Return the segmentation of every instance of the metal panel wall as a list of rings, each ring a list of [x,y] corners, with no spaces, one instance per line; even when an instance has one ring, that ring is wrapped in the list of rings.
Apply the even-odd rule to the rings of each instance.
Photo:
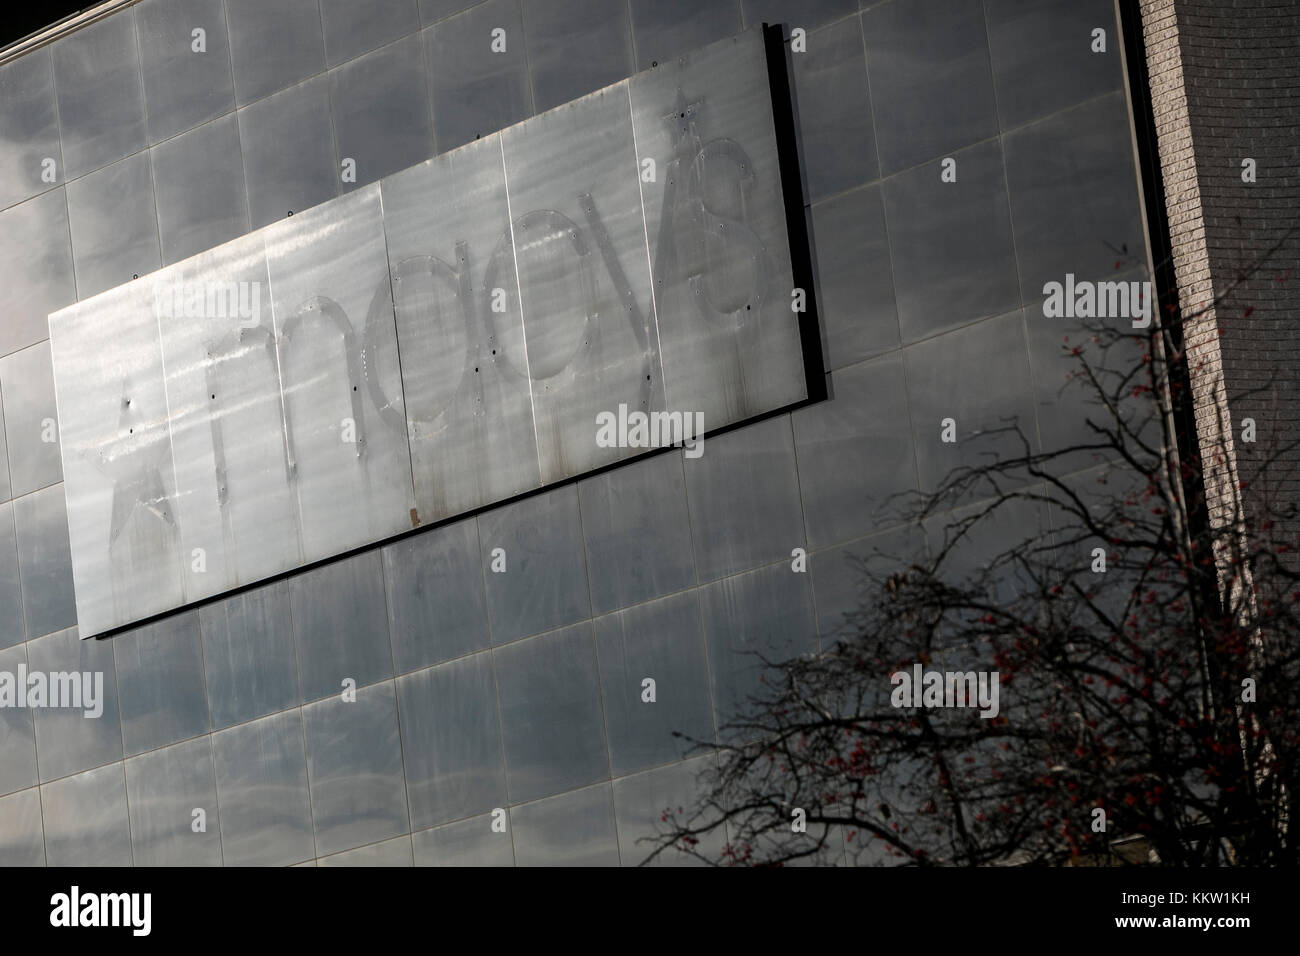
[[[707,652],[706,702],[719,729],[754,676],[745,649],[760,644],[779,657],[835,635],[859,601],[857,558],[909,562],[926,544],[922,529],[885,522],[874,508],[883,496],[919,485],[916,444],[935,442],[933,370],[993,352],[985,377],[1016,373],[994,387],[944,375],[945,413],[973,422],[1026,408],[1045,445],[1077,434],[1092,409],[1067,390],[1060,338],[1076,330],[1041,316],[1042,275],[1116,278],[1106,244],[1143,249],[1119,46],[1092,54],[1089,31],[1115,28],[1112,0],[986,0],[982,24],[965,16],[980,0],[915,4],[955,8],[969,32],[943,38],[906,4],[840,0],[617,0],[585,25],[583,4],[522,0],[419,0],[422,44],[380,42],[416,27],[393,3],[344,55],[336,52],[352,25],[331,13],[323,28],[320,0],[224,0],[238,109],[150,147],[158,100],[128,92],[120,110],[133,135],[105,146],[79,73],[100,59],[76,34],[0,69],[0,216],[0,387],[15,501],[0,505],[0,646],[0,669],[87,670],[105,674],[102,718],[52,708],[8,709],[0,722],[0,865],[209,861],[215,837],[227,864],[339,864],[410,857],[419,865],[642,861],[665,806],[686,805],[713,755],[636,771],[668,756],[667,726],[688,732],[701,719],[698,657],[690,676],[638,640],[672,617],[673,640]],[[206,606],[199,616],[210,731],[187,721],[188,740],[141,742],[136,730],[159,680],[114,670],[143,639],[128,630],[109,641],[78,641],[63,489],[39,426],[54,393],[32,362],[52,311],[140,272],[117,247],[149,250],[155,221],[164,264],[342,194],[332,118],[348,113],[325,63],[326,30],[336,71],[399,48],[425,60],[438,151],[475,141],[499,157],[499,128],[600,83],[628,74],[626,37],[641,69],[679,70],[672,58],[739,29],[742,19],[807,28],[807,52],[793,55],[797,134],[811,163],[810,207],[832,399],[709,442],[703,461],[661,454],[584,478],[577,489],[522,500]],[[467,240],[474,314],[502,322],[485,290],[515,281],[508,213],[473,235],[448,226],[457,188],[444,188],[407,234],[394,226],[408,199],[381,182],[389,266],[430,256],[457,267],[456,241]],[[260,481],[274,475],[281,441],[279,375],[258,334],[222,362],[217,392],[200,392],[224,427],[227,457],[261,462]],[[289,520],[262,533],[297,549],[295,486],[228,478],[232,521],[241,540],[270,515]],[[461,305],[419,262],[413,299],[397,293],[397,328],[404,358],[414,323],[444,330]],[[990,317],[959,295],[938,301],[935,315],[915,310],[924,282],[978,290],[990,260],[1013,305]],[[189,789],[220,809],[185,849],[157,821]],[[913,160],[923,166],[953,153],[963,171],[956,184],[895,164],[910,115],[930,125]],[[936,94],[956,104],[995,103],[999,127],[951,137]],[[476,702],[477,732],[445,754],[425,749],[447,739],[446,689]],[[949,92],[906,75],[908,64],[933,62],[935,44],[968,51]],[[653,270],[665,159],[642,140],[654,131],[634,117],[639,155],[659,156],[658,183],[643,183]],[[528,669],[540,661],[575,668],[582,691],[559,702]],[[95,188],[148,166],[119,222]],[[991,191],[1011,207],[1012,256],[1004,217],[949,234]],[[192,500],[219,514],[212,473],[178,497],[179,522],[188,538]],[[117,90],[145,82],[149,54],[95,77]],[[705,142],[715,137],[720,88],[708,85],[695,120]],[[209,738],[216,789],[178,767]],[[707,160],[724,193],[709,204],[733,209],[737,164]],[[357,679],[363,713],[328,707],[344,673]],[[528,726],[555,715],[579,735],[562,748]],[[167,388],[188,380],[162,330]],[[869,74],[868,102],[883,151],[878,164],[857,82]],[[171,439],[211,428],[197,401]],[[710,280],[712,296],[745,288],[745,272]],[[477,691],[492,672],[500,729]],[[373,117],[388,136],[409,119],[396,109]],[[790,548],[809,549],[808,576],[791,573]],[[1006,179],[993,164],[966,163],[980,149],[1005,157]],[[659,704],[641,702],[641,676],[659,679]],[[530,415],[522,447],[508,452],[536,461]],[[698,633],[664,608],[694,607]],[[509,573],[492,573],[493,548],[509,552]],[[1029,350],[1008,333],[1009,313],[1023,323]],[[144,29],[140,5],[112,15]],[[980,444],[961,442],[962,462],[977,462]],[[673,317],[661,298],[655,316],[665,334]],[[505,29],[508,49],[493,52],[491,29]],[[544,593],[563,582],[562,615]],[[269,289],[262,288],[262,321],[271,329]],[[80,264],[105,263],[104,286]],[[497,791],[497,767],[520,785]],[[224,334],[257,323],[213,321]],[[487,806],[508,808],[504,833]],[[193,122],[207,106],[176,104]],[[364,161],[351,191],[373,177]],[[403,393],[415,421],[412,381]],[[496,277],[483,265],[498,249]]]
[[[79,622],[84,622],[83,637],[119,622],[135,620],[173,608],[184,601],[182,556],[176,505],[175,480],[161,346],[150,281],[133,281],[58,314],[51,346],[60,419],[69,533]]]

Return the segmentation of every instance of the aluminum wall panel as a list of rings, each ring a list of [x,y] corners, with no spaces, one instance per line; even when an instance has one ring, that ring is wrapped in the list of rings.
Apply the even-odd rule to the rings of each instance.
[[[890,250],[880,186],[874,185],[851,191],[812,206],[811,216],[819,282],[818,307],[826,338],[826,367],[837,370],[899,345],[900,337]]]
[[[294,644],[288,585],[281,583],[244,593],[204,608],[200,613],[204,670],[209,710],[214,731],[297,705],[300,701],[297,658]]]
[[[49,343],[43,342],[0,359],[0,391],[3,395],[4,436],[0,444],[6,444],[9,464],[7,479],[0,480],[0,490],[5,480],[12,482],[11,495],[20,496],[58,482],[62,479],[55,399]]]
[[[318,0],[278,0],[274,4],[261,0],[226,0],[226,14],[230,32],[230,49],[236,99],[241,106],[284,89],[324,69],[324,50],[321,17]]]
[[[492,642],[498,645],[572,623],[590,615],[589,591],[581,538],[579,500],[574,488],[568,486],[484,515],[478,520],[482,553],[490,568],[495,564],[504,571],[487,570],[485,587]]]
[[[714,440],[707,455],[684,462],[698,581],[702,583],[766,563],[788,560],[792,549],[805,545],[795,450],[790,420],[784,416],[751,425]]]
[[[967,323],[976,318],[1000,314],[1020,306],[1020,292],[1017,281],[1017,256],[1007,198],[1001,144],[996,139],[958,151],[951,158],[957,163],[958,179],[953,183],[942,183],[939,161],[914,168],[886,180],[883,189],[899,321],[903,342],[910,343]]]
[[[209,713],[206,699],[198,615],[192,612],[163,620],[118,636],[111,642],[118,685],[124,753],[128,757],[206,733],[209,729]]]
[[[238,111],[241,149],[245,168],[251,226],[258,228],[333,198],[340,193],[340,169],[335,164],[335,144],[330,111],[328,77],[317,76]]]
[[[225,6],[223,0],[144,0],[137,9],[136,18],[149,143],[157,143],[232,110],[235,105]],[[195,32],[202,29],[201,44]]]
[[[213,756],[217,793],[221,811],[221,841],[224,863],[231,866],[280,865],[292,864],[315,857],[301,712],[293,710],[229,729],[212,736]]]
[[[19,561],[22,572],[22,595],[28,640],[76,624],[76,614],[68,526],[62,485],[53,485],[13,501],[13,510]]]
[[[307,764],[317,854],[324,855],[395,837],[409,830],[409,823],[395,693],[391,681],[359,690],[354,703],[336,699],[320,701],[303,709],[307,746]]]
[[[362,4],[344,0],[320,0],[320,15],[323,26],[325,47],[328,63],[332,66],[384,45],[395,39],[417,31],[420,24],[416,0],[369,0]]]
[[[520,310],[500,138],[494,135],[384,180],[381,186],[398,335],[417,508],[422,521],[432,521],[537,487],[540,477]],[[505,312],[493,312],[494,289],[505,289]]]
[[[144,146],[147,138],[135,10],[128,9],[74,32],[51,46],[64,165],[63,176],[71,179],[118,160]]]
[[[492,815],[488,814],[411,834],[415,866],[453,867],[513,866],[515,861],[512,838],[509,831],[497,832],[492,829]]]
[[[742,0],[745,23],[751,25],[761,22],[778,23],[809,29],[817,27],[853,12],[856,6],[854,0]],[[862,6],[869,6],[878,0],[863,0]]]
[[[331,105],[339,163],[349,158],[355,162],[356,183],[343,183],[343,191],[349,191],[424,160],[433,152],[433,130],[421,41],[418,36],[410,36],[332,70],[329,75]]]
[[[147,152],[142,151],[69,183],[66,193],[78,298],[82,300],[156,270],[162,265],[150,159]]]
[[[808,52],[793,56],[795,83],[799,97],[799,131],[810,199],[817,201],[878,177],[879,173],[860,22],[858,18],[851,16],[808,37]]]
[[[810,563],[819,637],[823,647],[829,647],[833,641],[845,638],[856,632],[857,616],[870,594],[864,586],[864,571],[890,573],[898,568],[917,563],[924,559],[926,539],[919,525],[906,525],[841,546],[813,553]]]
[[[474,5],[477,0],[418,0],[418,8],[422,23],[426,25],[436,22]]]
[[[67,867],[132,866],[133,860],[124,769],[123,764],[115,763],[42,786],[40,790],[40,808],[43,816],[47,865]]]
[[[221,831],[211,741],[207,736],[135,757],[125,762],[127,796],[134,863],[138,866],[222,866]],[[205,827],[195,830],[195,811],[202,811]]]
[[[1003,461],[1026,453],[1026,445],[1012,433],[985,435],[981,433],[1017,424],[1023,433],[1030,454],[1037,450],[1038,434],[1027,346],[1020,310],[922,342],[905,354],[906,374],[920,490],[929,493],[956,467],[979,467],[993,456]],[[952,417],[956,423],[956,443],[933,440],[944,417]]]
[[[514,836],[517,866],[618,866],[620,861],[610,784],[601,785],[512,808],[510,813]]]
[[[609,773],[594,636],[591,623],[583,623],[493,651],[501,710],[502,730],[510,796],[513,801],[529,801],[607,778]]]
[[[151,152],[162,261],[168,265],[241,236],[248,231],[247,195],[243,165],[231,159],[241,154],[238,123],[235,114],[229,114],[153,147]]]
[[[1023,303],[1031,309],[1035,321],[1060,324],[1059,320],[1045,320],[1041,311],[1044,284],[1051,281],[1064,282],[1068,272],[1080,279],[1119,281],[1119,267],[1130,268],[1128,257],[1115,249],[1142,249],[1144,244],[1142,215],[1132,168],[1132,149],[1126,123],[1127,105],[1123,92],[1115,91],[1005,136],[1005,158]],[[1078,210],[1066,218],[1059,214],[1062,209]]]
[[[1073,0],[1069,4],[1054,0],[990,0],[985,5],[991,63],[1002,130],[1010,129],[1123,86],[1121,54],[1117,46],[1099,54],[1091,47],[1092,30],[1099,27],[1115,37],[1115,7],[1111,0]]]
[[[177,489],[177,508],[186,599],[196,600],[297,565],[301,559],[294,485],[289,466],[266,261],[260,235],[234,241],[154,275],[153,289],[165,371]]]
[[[836,400],[801,409],[792,415],[800,491],[809,548],[817,549],[872,533],[886,523],[898,524],[898,501],[892,497],[917,488],[917,480],[907,402],[907,383],[901,356],[891,355],[835,373]]]
[[[0,351],[5,353],[39,342],[48,336],[47,315],[77,300],[74,276],[67,201],[62,187],[0,212],[0,283],[5,291],[4,321],[0,323]]]
[[[707,796],[708,773],[716,769],[715,759],[711,754],[646,772],[621,778],[613,782],[613,796],[621,862],[624,867],[642,865],[654,849],[656,840],[666,829],[664,815],[668,809],[697,807]],[[722,827],[700,836],[700,844],[694,850],[711,859],[719,859],[726,843],[726,828]],[[702,865],[700,859],[670,848],[646,865]],[[683,822],[691,818],[685,811],[681,818]]]
[[[61,425],[66,497],[79,626],[85,636],[177,606],[183,599],[182,564],[161,349],[150,281],[134,281],[61,313],[51,345]]]
[[[643,412],[663,409],[661,371],[638,174],[637,154],[626,86],[620,85],[510,128],[503,137],[527,355],[525,372],[530,375],[543,480],[550,482],[611,463],[628,454],[624,449],[596,447],[594,422],[601,411],[615,412],[621,404]]]
[[[45,866],[46,860],[40,791],[33,788],[0,798],[0,866]]]
[[[977,0],[914,0],[908,3],[886,3],[869,9],[862,17],[877,142],[883,174],[887,175],[944,155],[960,147],[994,135],[998,128],[983,4]]]
[[[706,656],[695,592],[685,592],[600,618],[595,622],[604,709],[612,774],[618,776],[684,758],[698,741],[713,742],[714,731],[708,685]],[[647,678],[653,681],[654,697],[648,700]]]
[[[546,110],[619,80],[633,70],[631,40],[627,15],[627,0],[527,0],[522,4],[528,56],[537,111]]]
[[[518,0],[488,0],[423,32],[431,89],[434,127],[438,151],[445,152],[527,118],[533,112]],[[493,30],[505,30],[504,50],[493,50]]]
[[[0,501],[8,501],[12,496],[12,490],[8,467],[0,470]],[[0,421],[0,460],[8,466],[9,451],[3,423]],[[3,397],[0,395],[0,418],[3,418]]]
[[[585,539],[592,612],[601,614],[691,586],[695,583],[682,456],[674,452],[655,456],[583,481],[579,486],[582,531]]]
[[[34,786],[38,781],[32,708],[8,706],[0,710],[0,794],[6,794]],[[0,650],[0,672],[16,673],[20,667],[26,667],[28,659],[26,645],[19,645]]]
[[[816,626],[808,575],[792,573],[789,564],[780,564],[730,577],[700,589],[700,609],[708,652],[713,705],[719,742],[733,743],[741,734],[730,724],[744,713],[751,700],[765,691],[763,679],[772,680],[772,672],[762,664],[762,660],[779,661],[817,650]]]
[[[43,177],[45,159],[56,161],[56,170],[61,172],[61,152],[50,49],[43,48],[0,66],[0,209],[50,189],[52,184]]]
[[[801,353],[792,309],[792,274],[770,97],[765,83],[755,79],[765,71],[761,34],[749,31],[630,79],[638,156],[656,159],[656,179],[641,184],[648,241],[653,261],[655,298],[668,409],[703,413],[706,429],[800,400],[807,396],[803,375],[790,375],[790,360]]]
[[[293,578],[290,582],[290,601],[296,641],[298,668],[303,700],[310,701],[339,694],[344,680],[351,679],[358,688],[392,676],[392,661],[388,636],[380,553],[370,551]]]
[[[391,306],[379,187],[374,185],[266,229],[265,236],[282,382],[290,470],[295,477],[304,561],[323,558],[410,528],[413,499],[394,321]]]
[[[408,835],[362,847],[319,859],[316,865],[324,867],[413,867],[412,838]]]
[[[67,708],[32,708],[39,775],[42,781],[47,782],[122,759],[123,750],[112,644],[101,641],[79,641],[76,629],[68,629],[31,641],[28,645],[28,666],[32,671],[57,672],[78,672],[102,675],[102,710],[97,718],[85,718],[86,711]]]
[[[466,818],[506,804],[506,779],[492,663],[489,654],[480,654],[403,677],[396,681],[407,786],[412,827],[421,828]]]
[[[740,0],[630,0],[629,4],[638,70],[650,68],[689,51],[737,32],[740,26]]]
[[[12,504],[7,502],[0,505],[0,647],[10,647],[23,641],[27,638],[22,605],[21,584]]]
[[[487,648],[489,637],[478,527],[474,518],[400,541],[383,550],[383,571],[395,674],[400,674]]]

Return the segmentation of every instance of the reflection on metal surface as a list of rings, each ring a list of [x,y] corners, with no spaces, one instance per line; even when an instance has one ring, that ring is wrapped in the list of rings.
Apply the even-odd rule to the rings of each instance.
[[[809,394],[792,291],[794,282],[764,34],[751,30],[49,316],[81,633],[89,636],[631,457],[640,450],[597,441],[597,422],[623,408],[653,414],[672,408],[717,428],[803,400]]]

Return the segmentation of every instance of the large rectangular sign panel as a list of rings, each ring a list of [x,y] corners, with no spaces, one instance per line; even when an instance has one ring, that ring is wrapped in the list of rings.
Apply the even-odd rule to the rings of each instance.
[[[49,316],[80,633],[91,636],[669,445],[700,454],[703,433],[807,399],[808,290],[797,290],[788,225],[801,200],[782,187],[796,177],[769,84],[770,38],[753,29]],[[798,219],[794,262],[806,255]]]

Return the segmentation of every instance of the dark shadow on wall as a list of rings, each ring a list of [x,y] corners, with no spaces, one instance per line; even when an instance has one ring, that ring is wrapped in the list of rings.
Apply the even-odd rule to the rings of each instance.
[[[777,148],[794,286],[805,291],[805,307],[799,319],[800,338],[809,403],[825,401],[829,396],[824,357],[828,352],[817,310],[818,293],[814,253],[810,239],[810,204],[806,199],[804,165],[799,136],[797,95],[792,81],[793,68],[782,25],[763,24],[763,28]]]

